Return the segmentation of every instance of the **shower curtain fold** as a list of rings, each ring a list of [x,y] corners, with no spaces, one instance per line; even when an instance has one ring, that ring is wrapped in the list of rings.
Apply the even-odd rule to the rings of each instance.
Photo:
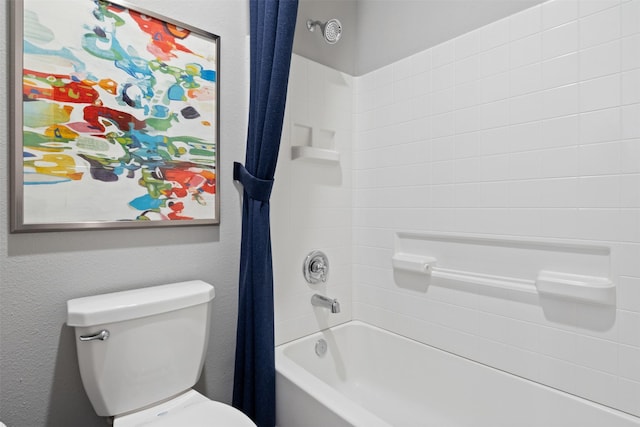
[[[243,208],[238,317],[233,399],[233,405],[249,416],[260,427],[273,427],[275,423],[275,380],[273,278],[269,213],[269,199],[276,167],[282,129],[297,10],[299,0],[250,0],[250,96],[249,119],[245,165],[234,163],[234,178],[243,184]]]

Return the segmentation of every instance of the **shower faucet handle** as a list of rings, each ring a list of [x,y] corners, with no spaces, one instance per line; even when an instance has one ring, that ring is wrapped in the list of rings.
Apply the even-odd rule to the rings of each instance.
[[[327,256],[323,252],[316,250],[308,254],[303,264],[303,274],[307,282],[311,284],[315,284],[319,282],[326,282],[329,270],[329,264]]]
[[[324,283],[325,280],[326,282],[326,273],[327,267],[321,258],[317,258],[311,261],[310,269],[311,273],[318,274]]]

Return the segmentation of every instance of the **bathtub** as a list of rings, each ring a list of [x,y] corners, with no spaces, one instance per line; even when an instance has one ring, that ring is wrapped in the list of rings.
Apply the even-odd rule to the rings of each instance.
[[[460,426],[475,427],[617,427],[640,426],[640,418],[629,415],[417,342],[358,321],[353,321],[276,347],[276,415],[278,427],[340,427],[344,426],[367,427],[416,427],[423,426],[446,427]],[[321,339],[325,340],[327,351],[321,356],[316,355],[316,343]]]

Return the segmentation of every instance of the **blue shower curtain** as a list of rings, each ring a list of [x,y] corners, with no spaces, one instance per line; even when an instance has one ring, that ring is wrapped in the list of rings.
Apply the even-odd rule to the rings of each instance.
[[[297,11],[299,0],[250,0],[250,96],[249,119],[245,165],[234,163],[234,178],[244,185],[237,336],[233,399],[233,405],[252,418],[259,427],[273,427],[275,423],[275,381],[273,280],[269,212],[269,201],[276,167],[282,128]]]

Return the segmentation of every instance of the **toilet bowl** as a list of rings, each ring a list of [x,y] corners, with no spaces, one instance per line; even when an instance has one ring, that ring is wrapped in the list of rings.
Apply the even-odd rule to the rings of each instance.
[[[76,344],[80,372],[84,388],[95,411],[100,416],[113,417],[113,427],[135,427],[142,426],[165,427],[256,427],[249,417],[231,406],[212,400],[192,389],[200,377],[207,349],[211,317],[210,304],[214,297],[214,287],[204,282],[197,280],[74,299],[67,302],[67,325],[75,328]]]

